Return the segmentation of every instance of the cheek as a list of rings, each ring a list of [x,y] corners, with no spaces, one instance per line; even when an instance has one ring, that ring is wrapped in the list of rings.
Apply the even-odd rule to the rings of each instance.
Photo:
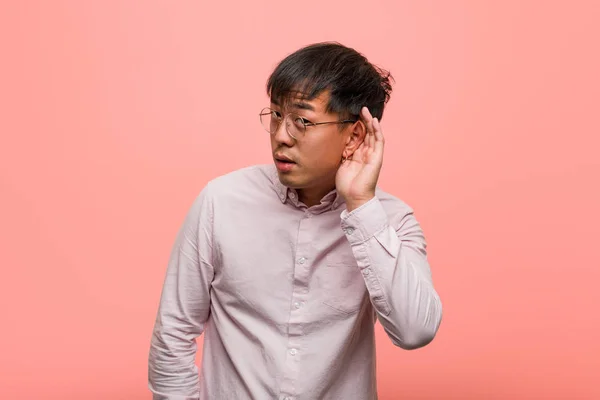
[[[340,144],[336,142],[330,142],[328,143],[321,143],[308,146],[302,151],[305,155],[304,159],[308,167],[319,169],[328,169],[337,167],[341,158]]]

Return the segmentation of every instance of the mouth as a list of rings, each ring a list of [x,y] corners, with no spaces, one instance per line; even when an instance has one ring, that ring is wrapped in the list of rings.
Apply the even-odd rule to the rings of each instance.
[[[283,172],[287,172],[289,171],[296,166],[296,162],[295,162],[288,157],[280,154],[275,154],[274,157],[275,164],[279,171]]]
[[[295,164],[295,162],[290,158],[286,156],[277,154],[273,157],[276,162],[288,164]]]

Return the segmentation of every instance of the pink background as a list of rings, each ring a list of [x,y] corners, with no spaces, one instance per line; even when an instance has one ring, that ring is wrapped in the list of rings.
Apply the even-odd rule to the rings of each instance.
[[[175,234],[194,197],[209,179],[249,164],[270,162],[269,140],[256,115],[267,102],[263,84],[278,60],[304,44],[334,39],[360,50],[375,63],[392,71],[397,83],[382,123],[387,146],[380,186],[413,205],[427,235],[435,283],[444,303],[444,318],[438,337],[426,348],[409,353],[393,347],[378,325],[378,378],[381,399],[600,399],[600,255],[600,118],[599,2],[593,1],[311,1],[241,1],[5,1],[0,7],[0,251],[1,281],[0,399],[149,399],[146,382],[148,345],[166,265]]]

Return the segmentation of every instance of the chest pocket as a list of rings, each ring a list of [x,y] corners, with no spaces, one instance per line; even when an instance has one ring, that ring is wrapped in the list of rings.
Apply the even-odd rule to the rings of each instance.
[[[322,286],[324,290],[323,297],[323,303],[331,308],[345,314],[353,314],[359,311],[364,302],[368,300],[367,292],[364,279],[352,254],[328,254],[323,271],[325,275],[322,279]]]

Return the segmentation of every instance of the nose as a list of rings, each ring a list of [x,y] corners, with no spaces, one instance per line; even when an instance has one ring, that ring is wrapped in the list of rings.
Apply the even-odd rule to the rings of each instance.
[[[288,134],[287,129],[288,118],[286,117],[279,125],[276,131],[274,132],[273,137],[274,141],[278,144],[284,144],[291,147],[294,143],[294,139]]]

